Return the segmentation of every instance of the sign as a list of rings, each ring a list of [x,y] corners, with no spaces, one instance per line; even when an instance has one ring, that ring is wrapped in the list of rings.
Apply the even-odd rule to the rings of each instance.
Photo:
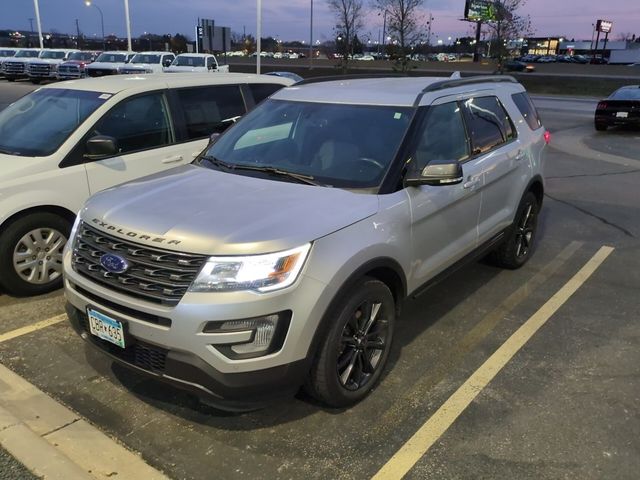
[[[612,28],[612,21],[604,20],[597,20],[596,29],[596,30],[603,33],[607,33],[611,32]]]
[[[466,0],[465,7],[465,12],[464,16],[466,20],[475,21],[491,21],[496,20],[496,7],[494,1],[490,0]]]

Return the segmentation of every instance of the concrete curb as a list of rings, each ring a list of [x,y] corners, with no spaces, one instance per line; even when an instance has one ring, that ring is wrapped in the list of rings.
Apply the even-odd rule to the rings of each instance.
[[[0,445],[35,474],[47,480],[104,480],[116,478],[126,479],[169,480],[166,476],[145,463],[143,459],[103,433],[76,414],[51,398],[31,384],[0,364]]]

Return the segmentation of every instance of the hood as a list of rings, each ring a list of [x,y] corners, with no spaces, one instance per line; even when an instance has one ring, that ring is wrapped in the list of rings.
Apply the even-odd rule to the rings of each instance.
[[[199,67],[181,66],[170,66],[165,69],[166,72],[199,72],[203,70],[206,70],[207,68],[203,66]]]
[[[125,66],[129,64],[122,62],[94,62],[89,65],[87,65],[87,68],[106,69],[116,70],[117,68]]]
[[[102,192],[90,198],[81,214],[83,220],[102,230],[134,242],[171,250],[212,255],[252,254],[274,252],[296,247],[329,234],[375,214],[379,208],[377,195],[355,193],[339,189],[320,187],[231,174],[189,165],[169,171],[140,179]]]
[[[37,59],[30,62],[28,63],[33,64],[47,64],[45,65],[57,64],[61,63],[65,60],[61,59]]]
[[[4,154],[0,153],[0,198],[2,197],[3,187],[7,186],[14,181],[42,172],[48,163],[47,157],[33,157],[13,155]]]

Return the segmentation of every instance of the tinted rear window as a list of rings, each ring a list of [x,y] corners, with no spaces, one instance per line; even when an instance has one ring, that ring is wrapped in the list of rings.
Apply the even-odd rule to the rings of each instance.
[[[472,141],[474,154],[482,154],[507,142],[515,137],[514,130],[510,119],[507,113],[502,106],[497,97],[493,96],[486,96],[469,99],[464,102],[469,116],[469,125]]]
[[[512,98],[517,107],[523,116],[529,127],[533,130],[540,128],[542,124],[537,111],[530,98],[526,92],[514,94],[513,93]]]

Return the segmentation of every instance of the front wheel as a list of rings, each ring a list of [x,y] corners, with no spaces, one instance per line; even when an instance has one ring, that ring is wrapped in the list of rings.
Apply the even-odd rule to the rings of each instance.
[[[382,282],[373,278],[365,277],[347,291],[330,313],[332,324],[321,344],[311,369],[306,389],[312,396],[331,407],[346,407],[354,404],[366,397],[376,384],[385,366],[390,351],[394,328],[396,312],[394,298],[389,288]]]
[[[62,253],[68,238],[71,226],[67,220],[55,214],[42,212],[33,214],[20,218],[9,225],[0,237],[0,283],[6,292],[18,296],[27,296],[45,293],[61,287],[62,283]]]
[[[506,237],[502,244],[493,252],[492,258],[497,265],[505,268],[514,269],[519,268],[525,264],[531,256],[536,236],[539,207],[538,201],[535,195],[529,191],[522,198],[516,213],[514,222],[507,232]]]
[[[31,79],[31,83],[32,83],[37,85],[41,83],[41,79]]]
[[[598,122],[595,122],[595,129],[598,131],[606,131],[608,127],[607,124]]]

